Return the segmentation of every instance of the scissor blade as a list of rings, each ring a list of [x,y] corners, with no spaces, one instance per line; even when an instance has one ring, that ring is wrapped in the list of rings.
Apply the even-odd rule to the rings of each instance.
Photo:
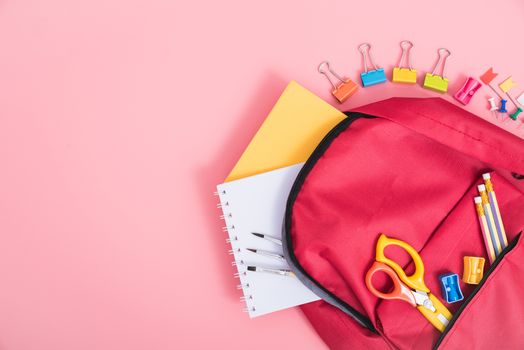
[[[429,298],[428,293],[422,291],[416,290],[412,292],[415,299],[417,305],[420,305],[433,312],[437,311],[436,310],[432,302]]]

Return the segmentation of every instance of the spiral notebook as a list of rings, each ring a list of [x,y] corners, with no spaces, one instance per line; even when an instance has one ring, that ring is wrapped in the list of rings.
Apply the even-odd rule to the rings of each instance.
[[[241,252],[254,254],[246,250],[246,244],[255,238],[248,232],[239,234],[238,222],[247,223],[250,215],[242,217],[244,210],[232,212],[246,201],[245,209],[256,211],[253,203],[263,203],[265,209],[269,214],[260,225],[270,225],[276,236],[280,237],[286,199],[296,174],[290,175],[292,171],[282,170],[281,180],[287,184],[282,192],[268,191],[268,197],[257,191],[257,201],[249,199],[251,189],[247,189],[244,195],[241,190],[245,185],[242,181],[239,186],[234,181],[306,161],[320,141],[332,128],[347,116],[296,82],[291,80],[264,122],[261,126],[226,179],[227,184],[218,185],[224,215],[222,217],[226,223],[226,228],[230,237],[238,236],[238,240],[233,239],[231,252],[235,258],[236,265]],[[291,281],[283,276],[261,275],[243,274],[244,270],[240,269],[236,276],[240,278],[239,289],[243,290],[246,306],[245,310],[253,317],[294,306],[318,299],[296,281]],[[257,239],[254,243],[261,244],[260,248],[276,249],[272,245]],[[266,182],[262,180],[245,180],[254,188]],[[271,266],[280,267],[285,266],[276,262],[269,262],[265,257],[263,262]],[[253,287],[244,288],[247,279],[254,281]],[[262,259],[262,257],[247,255],[252,259]],[[272,200],[277,203],[274,208],[269,205]],[[235,226],[234,232],[227,228]],[[269,181],[275,186],[278,181]],[[258,284],[258,278],[263,281]],[[230,207],[224,203],[231,203]],[[258,217],[257,222],[263,219]]]
[[[224,219],[232,248],[230,252],[234,257],[234,263],[239,271],[236,275],[240,282],[238,288],[243,290],[243,298],[246,304],[246,310],[251,318],[320,299],[295,277],[291,276],[283,276],[265,272],[248,271],[246,266],[254,266],[275,269],[290,269],[285,261],[266,256],[247,250],[248,248],[257,249],[276,254],[283,255],[282,246],[251,234],[257,232],[281,239],[282,229],[287,198],[295,179],[303,164],[299,164],[218,185],[217,188]]]

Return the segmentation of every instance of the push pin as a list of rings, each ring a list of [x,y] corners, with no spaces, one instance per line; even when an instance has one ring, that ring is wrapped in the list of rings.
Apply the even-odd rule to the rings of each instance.
[[[371,45],[367,43],[360,45],[358,49],[361,53],[363,57],[364,63],[364,67],[365,71],[361,73],[361,78],[363,86],[366,87],[386,82],[387,81],[385,73],[383,68],[379,68],[374,62],[370,53]],[[368,67],[368,57],[369,61],[374,69],[369,71]]]
[[[329,61],[324,61],[319,65],[318,69],[319,73],[324,74],[333,87],[332,94],[340,103],[343,103],[358,90],[358,86],[356,83],[351,80],[347,78],[343,78],[336,73],[330,66]],[[337,84],[333,81],[328,74],[328,72],[332,74],[340,83]]]
[[[508,111],[506,107],[507,101],[507,100],[502,99],[501,101],[501,105],[498,112],[503,113],[507,113]]]
[[[521,107],[517,107],[517,110],[509,116],[513,120],[517,120],[518,116],[523,112],[523,109]]]
[[[503,113],[507,113],[506,105],[507,101],[504,98],[491,84],[491,83],[498,75],[498,73],[493,72],[493,68],[491,66],[480,78],[480,80],[485,84],[500,98],[501,102],[501,108],[497,110],[499,111],[497,112]]]
[[[499,88],[505,93],[507,94],[511,89],[517,85],[513,80],[511,76],[509,77],[501,83],[499,84]]]
[[[439,58],[432,72],[433,73],[426,73],[423,87],[434,91],[442,93],[446,93],[448,89],[449,81],[444,75],[446,59],[451,55],[450,51],[444,48],[438,49]],[[441,67],[441,74],[437,76],[436,72],[439,66]]]
[[[498,119],[498,111],[499,107],[497,106],[496,101],[494,97],[492,97],[488,99],[488,101],[490,105],[490,110],[493,116]]]
[[[406,40],[399,43],[402,50],[402,53],[397,67],[394,67],[392,75],[392,81],[398,83],[415,84],[417,81],[417,70],[413,69],[410,63],[410,51],[413,47],[413,43]],[[407,67],[402,67],[404,59]]]
[[[447,303],[452,303],[457,302],[463,300],[463,295],[460,288],[458,275],[453,273],[442,275],[439,277],[441,284],[444,297]]]
[[[494,97],[492,97],[488,99],[488,101],[490,105],[490,111],[492,112],[496,112],[499,108],[496,103]]]
[[[519,114],[523,111],[519,104],[509,93],[510,90],[517,85],[513,80],[511,76],[508,78],[500,84],[499,85],[500,89],[506,94],[517,110],[512,114],[511,113],[510,117],[512,120],[516,120],[518,118]]]
[[[493,73],[493,68],[489,68],[480,78],[481,81],[485,84],[502,100],[504,99],[501,95],[491,84],[491,83],[498,75],[498,73]]]
[[[455,99],[464,105],[466,105],[470,103],[471,99],[481,86],[481,83],[471,77],[468,77],[464,85],[454,96]]]
[[[464,262],[463,281],[468,284],[479,284],[483,277],[483,273],[484,269],[485,259],[481,257],[464,256]]]

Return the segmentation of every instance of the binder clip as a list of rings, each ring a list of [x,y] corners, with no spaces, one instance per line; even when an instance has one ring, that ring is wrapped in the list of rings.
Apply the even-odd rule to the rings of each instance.
[[[460,301],[464,298],[460,288],[458,275],[453,273],[443,275],[439,276],[441,284],[444,297],[447,303],[452,303]]]
[[[402,52],[398,65],[398,67],[394,67],[392,75],[392,81],[396,83],[415,84],[417,81],[417,70],[413,69],[410,63],[410,51],[413,47],[413,43],[409,41],[405,40],[400,43],[400,45]],[[402,67],[403,61],[405,60],[407,67]]]
[[[447,93],[449,83],[448,79],[444,77],[445,65],[447,57],[451,55],[450,51],[444,48],[438,49],[439,58],[432,72],[426,74],[423,87],[437,92],[443,93]],[[436,72],[439,66],[441,66],[441,75],[437,75]]]
[[[454,98],[458,101],[464,105],[466,105],[470,103],[471,99],[475,93],[479,90],[482,84],[475,79],[471,77],[468,77],[464,85],[460,90],[455,93]]]
[[[371,46],[367,43],[360,45],[358,49],[361,53],[363,57],[365,71],[361,73],[361,78],[363,86],[366,87],[386,82],[387,81],[385,73],[383,68],[378,68],[374,62],[371,55],[370,50]],[[369,61],[374,69],[372,70],[368,70],[368,57]]]
[[[330,66],[329,61],[324,61],[319,65],[318,69],[319,73],[324,74],[333,87],[332,94],[340,103],[344,102],[357,91],[358,87],[356,83],[349,79],[343,78],[336,73]],[[338,84],[335,84],[333,80],[329,77],[328,72],[332,74],[339,82]]]
[[[485,264],[485,259],[481,257],[464,256],[464,262],[463,281],[468,284],[479,284],[483,277],[484,266]]]

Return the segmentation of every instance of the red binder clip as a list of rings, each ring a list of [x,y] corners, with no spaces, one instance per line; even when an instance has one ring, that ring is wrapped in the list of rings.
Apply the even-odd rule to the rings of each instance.
[[[463,87],[458,91],[456,93],[454,96],[455,99],[464,105],[468,105],[470,101],[473,96],[478,90],[481,86],[481,83],[479,82],[475,79],[471,77],[468,77]]]
[[[318,69],[319,73],[324,74],[333,87],[332,93],[335,98],[341,103],[345,102],[348,98],[356,92],[358,88],[357,84],[351,80],[340,76],[331,68],[329,62],[325,61],[319,65]],[[329,76],[328,73],[329,72],[340,82],[336,85]]]

